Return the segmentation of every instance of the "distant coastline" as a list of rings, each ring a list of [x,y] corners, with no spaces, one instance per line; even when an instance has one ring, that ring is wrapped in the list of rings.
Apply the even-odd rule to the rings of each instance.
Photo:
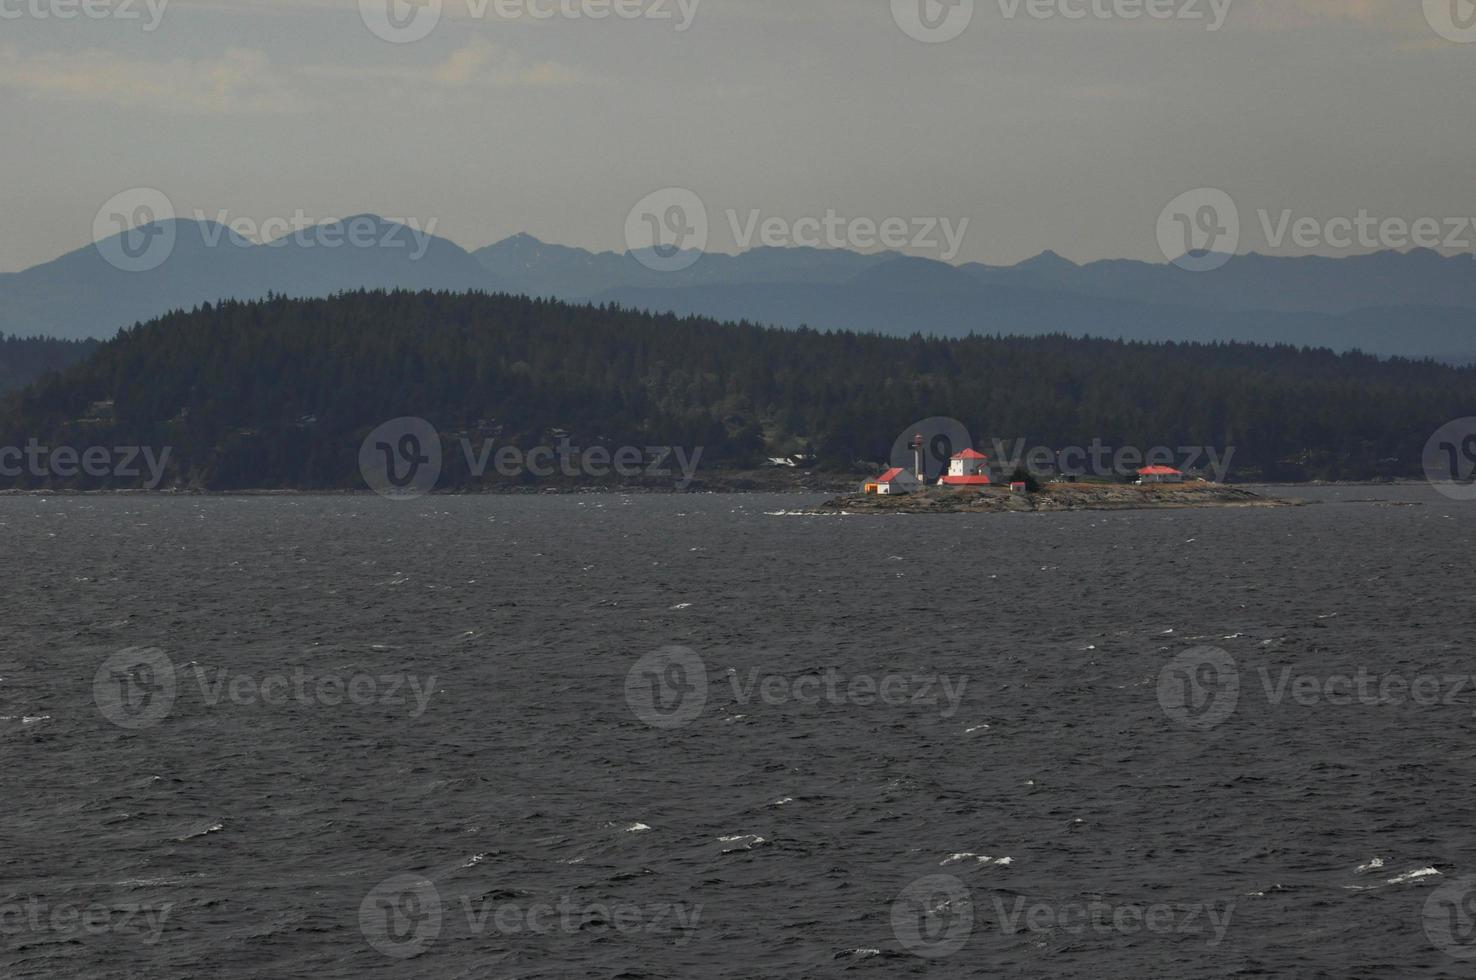
[[[1002,487],[962,490],[931,488],[908,494],[895,496],[855,493],[839,496],[819,505],[819,513],[879,514],[1028,513],[1103,510],[1191,509],[1196,508],[1268,508],[1305,506],[1310,502],[1270,497],[1243,487],[1204,483],[1141,486],[1128,484],[1056,484],[1048,484],[1033,492],[1015,491]]]

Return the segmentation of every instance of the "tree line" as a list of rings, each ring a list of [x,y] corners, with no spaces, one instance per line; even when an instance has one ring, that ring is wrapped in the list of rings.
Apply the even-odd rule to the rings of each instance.
[[[827,469],[858,470],[886,461],[896,437],[913,421],[932,416],[956,417],[985,445],[993,438],[1032,445],[1234,446],[1237,480],[1418,476],[1424,444],[1439,425],[1472,412],[1476,369],[1315,349],[1235,343],[1145,343],[1055,336],[946,339],[795,330],[495,294],[359,291],[324,298],[215,303],[138,325],[0,402],[0,445],[170,446],[168,484],[212,488],[362,488],[358,457],[361,441],[378,424],[404,415],[425,418],[450,442],[466,436],[529,449],[564,437],[581,446],[701,446],[704,468],[747,468],[774,456],[800,455]],[[23,474],[0,485],[114,486],[126,479]],[[468,486],[501,480],[450,465],[441,485]],[[0,350],[40,350],[33,341],[8,340]]]

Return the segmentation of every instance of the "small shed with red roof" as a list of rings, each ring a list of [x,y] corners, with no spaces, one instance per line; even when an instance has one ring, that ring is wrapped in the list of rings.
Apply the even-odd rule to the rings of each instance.
[[[1178,483],[1184,482],[1184,475],[1180,470],[1167,466],[1148,466],[1138,471],[1138,484],[1155,484]]]
[[[897,467],[889,470],[874,480],[866,483],[864,490],[866,494],[881,495],[902,495],[910,493],[918,486],[917,479],[903,468]]]

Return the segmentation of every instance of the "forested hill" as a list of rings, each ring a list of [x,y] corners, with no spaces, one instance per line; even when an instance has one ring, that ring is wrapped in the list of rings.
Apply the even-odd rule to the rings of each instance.
[[[42,337],[13,337],[0,333],[0,393],[23,387],[50,371],[65,368],[83,359],[99,346],[96,340],[64,340]]]
[[[92,358],[5,400],[0,407],[0,445],[170,447],[166,484],[218,488],[363,488],[358,453],[367,433],[386,420],[415,415],[432,423],[449,449],[442,487],[474,483],[450,448],[462,437],[530,448],[567,436],[575,446],[702,446],[704,468],[749,466],[767,456],[812,451],[824,467],[885,460],[896,437],[919,418],[950,415],[966,424],[982,447],[992,438],[1050,446],[1086,445],[1235,447],[1234,479],[1418,475],[1424,444],[1440,425],[1470,413],[1476,398],[1476,370],[1286,347],[1135,343],[1055,337],[942,340],[783,330],[487,294],[357,292],[326,299],[220,303],[138,326],[103,344]],[[121,485],[121,478],[59,480],[27,473],[2,485]]]

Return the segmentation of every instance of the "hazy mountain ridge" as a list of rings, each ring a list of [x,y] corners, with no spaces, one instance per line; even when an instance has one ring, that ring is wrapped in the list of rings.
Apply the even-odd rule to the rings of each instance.
[[[812,248],[759,248],[736,255],[706,254],[680,272],[654,272],[631,253],[599,252],[547,243],[523,233],[471,252],[442,239],[367,214],[338,223],[366,222],[376,243],[381,237],[400,244],[370,247],[318,244],[312,232],[269,244],[247,243],[213,222],[176,221],[173,252],[151,272],[125,272],[109,264],[101,251],[115,238],[19,273],[0,276],[0,332],[73,338],[110,336],[118,329],[165,313],[227,298],[250,300],[273,294],[307,298],[355,289],[485,291],[624,305],[725,319],[906,335],[915,332],[957,337],[973,332],[1033,335],[1052,332],[1131,339],[1236,340],[1304,345],[1456,360],[1476,359],[1476,263],[1471,256],[1448,257],[1426,250],[1387,252],[1341,258],[1238,255],[1213,272],[1194,274],[1170,265],[1118,259],[1078,264],[1049,252],[1013,266],[960,265],[901,255]]]

